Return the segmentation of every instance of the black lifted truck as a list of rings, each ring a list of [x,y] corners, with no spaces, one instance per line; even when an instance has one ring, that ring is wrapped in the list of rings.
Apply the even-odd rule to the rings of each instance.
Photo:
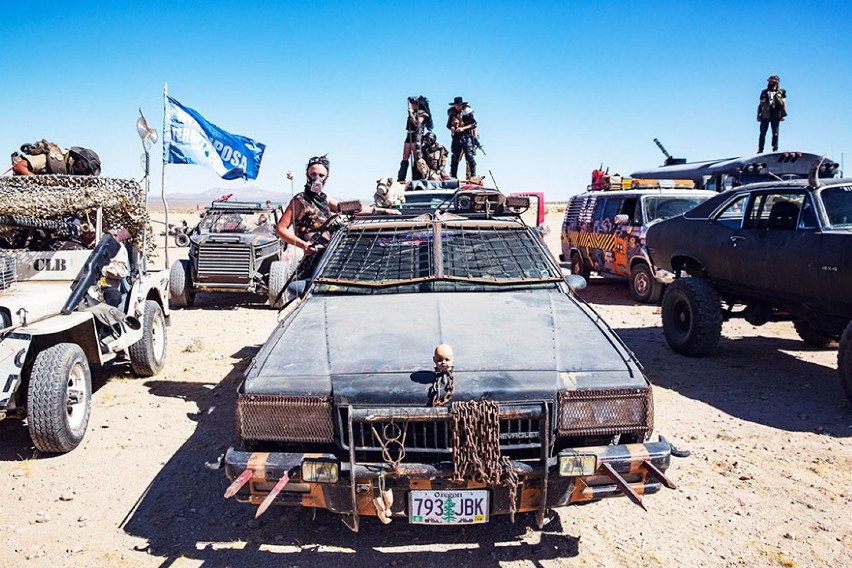
[[[365,517],[421,524],[451,525],[489,522],[492,515],[534,513],[540,528],[552,508],[624,495],[641,506],[642,497],[674,485],[666,476],[672,449],[664,437],[653,439],[653,391],[634,356],[593,310],[575,295],[572,288],[586,286],[581,276],[563,274],[534,227],[526,225],[519,216],[529,205],[529,197],[505,197],[493,189],[461,189],[435,210],[411,216],[357,218],[336,233],[310,282],[294,282],[288,289],[299,293],[250,366],[236,396],[236,444],[227,451],[222,462],[230,484],[224,496],[258,505],[258,516],[272,503],[332,510],[354,531]]]
[[[739,186],[720,194],[681,216],[652,226],[646,235],[648,250],[654,264],[680,276],[666,291],[662,304],[663,329],[667,342],[674,351],[688,356],[701,356],[714,352],[720,339],[722,321],[739,317],[757,326],[772,321],[792,320],[800,337],[813,346],[824,347],[839,339],[839,368],[845,393],[852,400],[852,218],[852,179],[819,180],[817,173],[830,174],[836,169],[830,163],[821,163],[809,180],[776,181]]]
[[[172,264],[170,272],[171,307],[189,307],[194,304],[196,292],[245,292],[266,295],[271,306],[282,307],[281,292],[301,257],[301,252],[280,240],[275,232],[280,208],[266,207],[257,202],[216,201],[205,209],[198,224],[189,234],[189,259],[180,259]]]

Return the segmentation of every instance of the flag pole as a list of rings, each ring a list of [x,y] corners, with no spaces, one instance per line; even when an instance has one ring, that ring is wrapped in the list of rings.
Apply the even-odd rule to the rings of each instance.
[[[166,150],[167,138],[167,114],[168,94],[167,82],[164,82],[164,88],[163,92],[164,98],[163,129],[163,160],[161,174],[161,198],[164,206],[165,220],[165,269],[170,270],[168,247],[169,249],[169,209],[165,194]],[[168,135],[169,144],[170,142],[170,132]]]

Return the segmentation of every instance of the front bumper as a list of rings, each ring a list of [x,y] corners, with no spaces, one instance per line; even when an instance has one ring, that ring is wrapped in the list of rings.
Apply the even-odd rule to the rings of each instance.
[[[225,475],[232,481],[249,470],[251,476],[235,495],[239,501],[261,505],[279,480],[286,475],[290,479],[273,501],[279,505],[321,508],[353,518],[356,531],[359,516],[378,516],[374,501],[380,486],[394,493],[390,517],[407,517],[408,492],[412,490],[445,489],[488,489],[491,515],[511,514],[510,489],[504,485],[490,485],[472,480],[459,483],[452,482],[453,462],[443,462],[431,464],[400,463],[397,472],[384,463],[356,464],[353,471],[350,463],[331,454],[268,452],[244,452],[230,447],[224,458]],[[664,473],[670,465],[671,447],[664,437],[655,442],[569,449],[544,461],[512,461],[512,466],[519,479],[514,509],[518,512],[535,512],[541,525],[547,509],[612,497],[627,496],[641,506],[641,496],[658,492],[662,486],[675,488]],[[302,476],[302,464],[306,459],[331,461],[339,465],[339,479],[334,483],[305,483]],[[596,458],[596,467],[592,475],[562,476],[559,472],[559,457],[570,454],[593,454]]]

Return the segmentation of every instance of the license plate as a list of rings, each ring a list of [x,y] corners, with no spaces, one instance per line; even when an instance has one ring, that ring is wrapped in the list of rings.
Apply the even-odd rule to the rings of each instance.
[[[487,490],[414,490],[409,493],[409,519],[412,524],[442,524],[447,525],[484,523],[488,522],[489,507]]]

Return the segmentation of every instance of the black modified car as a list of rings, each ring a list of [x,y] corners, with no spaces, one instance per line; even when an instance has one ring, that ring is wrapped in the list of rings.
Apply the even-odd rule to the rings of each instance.
[[[459,191],[436,211],[410,216],[358,218],[337,231],[311,282],[295,282],[290,289],[299,294],[250,366],[236,396],[236,444],[225,453],[224,467],[231,484],[225,495],[259,506],[258,515],[271,504],[327,509],[338,514],[355,531],[364,517],[424,524],[487,523],[492,515],[534,513],[540,527],[551,508],[625,495],[641,506],[642,497],[674,485],[665,476],[672,450],[665,438],[653,439],[653,400],[651,386],[630,351],[589,306],[577,298],[571,288],[586,285],[582,277],[564,276],[536,230],[522,222],[518,213],[530,203],[527,197],[506,198],[494,190],[472,189]]]
[[[681,276],[667,289],[662,306],[663,329],[668,343],[676,352],[692,356],[706,355],[714,351],[720,338],[722,321],[729,318],[740,317],[755,325],[782,320],[792,321],[800,337],[813,346],[826,347],[833,341],[839,341],[839,367],[844,388],[852,401],[852,246],[852,180],[835,178],[824,180],[812,175],[810,180],[777,181],[740,186],[720,194],[681,216],[655,225],[647,233],[647,248],[655,265]]]
[[[262,205],[256,202],[216,201],[206,208],[198,225],[188,233],[189,249],[188,259],[181,259],[172,264],[170,275],[170,297],[172,307],[188,307],[193,305],[197,292],[245,292],[267,296],[270,306],[280,307],[282,303],[282,290],[301,257],[301,252],[281,241],[275,231],[280,209]]]

